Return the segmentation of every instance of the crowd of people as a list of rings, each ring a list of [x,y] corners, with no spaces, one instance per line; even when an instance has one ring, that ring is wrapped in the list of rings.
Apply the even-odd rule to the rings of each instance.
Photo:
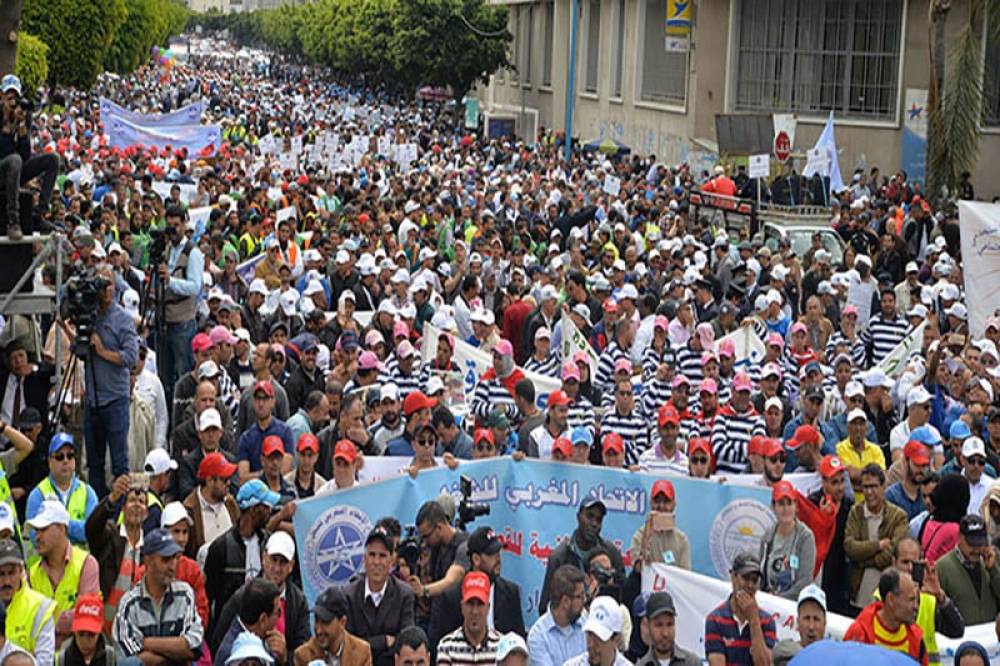
[[[27,105],[17,77],[4,77],[0,153],[9,235],[65,233],[70,300],[92,288],[97,295],[91,324],[77,307],[56,317],[4,314],[0,384],[0,665],[141,663],[519,666],[785,663],[826,637],[827,612],[854,618],[843,638],[906,654],[923,664],[942,664],[936,637],[962,638],[970,625],[1000,623],[1000,401],[1000,316],[975,335],[969,330],[956,213],[933,209],[903,173],[857,172],[828,210],[842,253],[818,235],[800,256],[782,239],[773,247],[693,214],[691,192],[739,193],[746,173],[720,165],[708,174],[646,156],[611,157],[576,151],[568,164],[553,133],[531,145],[464,129],[453,108],[338,84],[326,72],[277,58],[244,60],[216,37],[165,76],[154,64],[125,77],[104,75],[93,90],[49,92]],[[459,531],[447,499],[425,502],[413,516],[384,516],[365,538],[363,567],[347,586],[322,589],[311,607],[302,590],[292,520],[298,500],[355,486],[365,461],[384,455],[407,457],[404,473],[498,456],[590,465],[655,474],[646,520],[624,554],[601,535],[607,506],[590,498],[578,507],[576,529],[549,557],[536,621],[526,627],[522,589],[501,574],[501,540],[488,525]],[[731,566],[732,594],[705,618],[704,645],[694,654],[676,644],[678,608],[668,592],[641,593],[641,567],[654,561],[691,570],[707,553],[694,552],[673,516],[683,497],[670,478],[754,474],[769,489],[775,520],[756,551],[737,554]],[[99,114],[101,96],[138,112],[169,112],[196,101],[205,103],[204,121],[223,125],[223,144],[198,151],[146,146],[110,147]],[[465,403],[453,394],[458,341],[477,347],[493,360]],[[797,602],[797,640],[778,641],[773,617],[757,604],[761,590]],[[764,342],[764,358],[746,364],[726,335],[747,326]],[[562,358],[562,318],[570,319],[599,358],[594,370],[585,350]],[[990,663],[984,645],[966,641],[953,657],[962,666]],[[402,556],[403,525],[414,523],[420,557]],[[917,342],[896,370],[882,363],[915,332]],[[35,282],[65,289],[50,258]],[[70,377],[63,401],[53,407],[55,369]],[[416,144],[417,161],[403,165],[392,145]],[[538,374],[560,384],[539,406]],[[813,475],[815,492],[802,493],[788,475]],[[606,192],[606,175],[621,179],[617,195]]]

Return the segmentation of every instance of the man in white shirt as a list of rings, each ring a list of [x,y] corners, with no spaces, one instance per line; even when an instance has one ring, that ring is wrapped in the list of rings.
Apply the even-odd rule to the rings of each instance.
[[[921,384],[912,388],[906,395],[906,403],[908,411],[907,418],[896,425],[890,432],[890,449],[893,463],[902,457],[903,449],[909,440],[912,431],[925,426],[935,436],[937,443],[934,447],[933,456],[936,470],[943,462],[944,455],[939,431],[933,426],[928,423],[930,417],[932,396]]]
[[[155,417],[154,436],[156,447],[166,448],[167,430],[169,418],[163,386],[158,376],[146,367],[146,358],[149,352],[146,347],[141,346],[138,354],[135,392],[142,397],[152,406]]]
[[[985,445],[982,439],[978,437],[970,437],[962,444],[961,456],[962,474],[970,485],[970,498],[967,513],[979,515],[981,504],[994,480],[983,474],[986,463],[986,454]]]

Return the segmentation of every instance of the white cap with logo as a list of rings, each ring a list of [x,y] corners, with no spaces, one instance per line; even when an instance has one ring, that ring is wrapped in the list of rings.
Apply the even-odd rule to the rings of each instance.
[[[592,601],[588,617],[583,627],[584,632],[593,633],[600,641],[607,641],[614,635],[620,633],[622,629],[622,617],[620,605],[611,596],[600,596]]]

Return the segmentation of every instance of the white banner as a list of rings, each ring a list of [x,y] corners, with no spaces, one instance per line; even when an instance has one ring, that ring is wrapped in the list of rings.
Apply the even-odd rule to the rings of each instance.
[[[705,619],[712,610],[724,602],[732,591],[728,580],[720,580],[660,563],[650,563],[642,568],[642,592],[647,594],[657,591],[665,591],[671,594],[677,610],[676,625],[676,643],[700,656],[704,656],[704,639]],[[1000,649],[993,623],[966,627],[963,638],[955,640],[938,634],[937,639],[942,664],[951,664],[954,659],[954,651],[963,641],[974,640],[987,648],[991,665],[1000,665]],[[759,607],[774,618],[778,639],[799,639],[796,625],[797,605],[794,601],[759,592],[756,597]],[[827,613],[827,638],[840,640],[852,622],[852,618]]]
[[[983,336],[987,319],[1000,307],[1000,215],[1000,205],[966,201],[959,201],[959,217],[961,228],[961,251],[965,284],[965,301],[969,311],[969,326],[971,334],[976,337]]]
[[[926,320],[909,332],[899,344],[884,358],[877,364],[888,376],[895,379],[900,376],[913,352],[919,352],[922,348],[924,331],[927,324]]]
[[[475,389],[480,377],[492,366],[492,355],[456,337],[453,360],[459,367],[465,378],[465,392],[467,404],[471,404]],[[536,394],[536,404],[543,410],[549,394],[561,387],[559,380],[532,372],[524,371],[525,376],[534,383]],[[425,322],[421,353],[423,364],[430,364],[434,359],[441,331]]]
[[[714,347],[717,354],[723,341],[731,341],[735,349],[735,366],[738,367],[760,362],[764,358],[765,348],[763,343],[754,331],[752,326],[743,326],[735,331],[716,340]]]
[[[585,337],[574,324],[570,317],[564,314],[560,319],[561,330],[560,355],[563,363],[569,362],[577,351],[583,351],[588,357],[590,369],[590,377],[595,377],[599,361],[599,356]]]

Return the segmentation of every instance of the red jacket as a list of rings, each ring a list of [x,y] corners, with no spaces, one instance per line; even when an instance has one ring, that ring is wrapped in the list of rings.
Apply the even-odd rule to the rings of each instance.
[[[842,640],[877,645],[874,626],[875,614],[883,607],[883,602],[875,601],[864,608],[845,633]],[[922,630],[914,623],[906,626],[906,639],[908,646],[908,654],[923,666],[928,666],[928,654],[923,639]]]

